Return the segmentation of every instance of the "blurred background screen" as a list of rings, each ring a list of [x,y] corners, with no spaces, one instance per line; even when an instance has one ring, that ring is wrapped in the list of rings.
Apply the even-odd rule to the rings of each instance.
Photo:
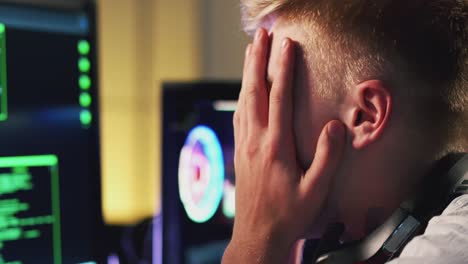
[[[49,263],[110,263],[171,263],[218,263],[230,237],[234,215],[234,149],[232,121],[240,86],[241,78],[244,48],[249,39],[241,30],[238,0],[169,1],[161,0],[136,1],[92,0],[0,0],[0,264]]]
[[[155,236],[154,241],[158,241],[158,237],[162,235],[162,252],[153,252],[155,259],[154,263],[161,263],[160,257],[162,253],[162,263],[200,264],[219,263],[225,248],[230,239],[234,213],[234,189],[235,183],[233,159],[234,155],[234,142],[232,120],[235,109],[240,88],[240,83],[231,82],[213,82],[209,83],[170,83],[163,85],[163,155],[162,200],[162,228],[154,228]]]
[[[0,85],[1,89],[0,156],[0,263],[71,263],[98,262],[101,250],[102,226],[100,195],[100,177],[96,80],[94,13],[94,5],[84,4],[66,8],[38,6],[27,4],[0,4]]]

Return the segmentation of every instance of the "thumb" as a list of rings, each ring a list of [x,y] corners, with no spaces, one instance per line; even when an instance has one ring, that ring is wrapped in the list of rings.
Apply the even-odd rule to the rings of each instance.
[[[341,161],[345,144],[346,133],[344,124],[336,119],[328,123],[323,129],[319,137],[314,159],[309,169],[305,172],[305,176],[301,186],[304,195],[314,199],[314,202],[321,204],[327,195],[330,187],[330,183]]]

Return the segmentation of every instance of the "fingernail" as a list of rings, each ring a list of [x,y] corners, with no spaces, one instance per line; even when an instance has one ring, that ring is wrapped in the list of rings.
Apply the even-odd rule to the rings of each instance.
[[[337,121],[333,121],[328,127],[328,132],[331,137],[335,139],[342,139],[344,136],[344,126],[341,122]]]
[[[281,47],[284,49],[289,45],[289,40],[290,39],[286,38],[282,41]]]

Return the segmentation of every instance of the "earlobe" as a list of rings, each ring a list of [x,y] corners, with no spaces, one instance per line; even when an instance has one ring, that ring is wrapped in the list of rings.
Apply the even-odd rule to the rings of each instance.
[[[349,94],[350,97],[348,101],[346,123],[353,137],[352,142],[353,149],[362,149],[377,141],[384,132],[388,124],[392,106],[392,98],[388,88],[384,84],[382,81],[376,80],[370,80],[359,84]]]

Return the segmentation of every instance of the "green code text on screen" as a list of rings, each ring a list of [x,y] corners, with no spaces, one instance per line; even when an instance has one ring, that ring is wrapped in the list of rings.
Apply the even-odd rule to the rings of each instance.
[[[54,258],[54,264],[61,264],[61,247],[60,220],[58,160],[55,155],[41,155],[39,156],[0,157],[0,264],[12,263],[19,264],[26,264],[21,258],[25,256],[40,256],[47,252]],[[37,199],[37,197],[46,197],[46,199]]]

